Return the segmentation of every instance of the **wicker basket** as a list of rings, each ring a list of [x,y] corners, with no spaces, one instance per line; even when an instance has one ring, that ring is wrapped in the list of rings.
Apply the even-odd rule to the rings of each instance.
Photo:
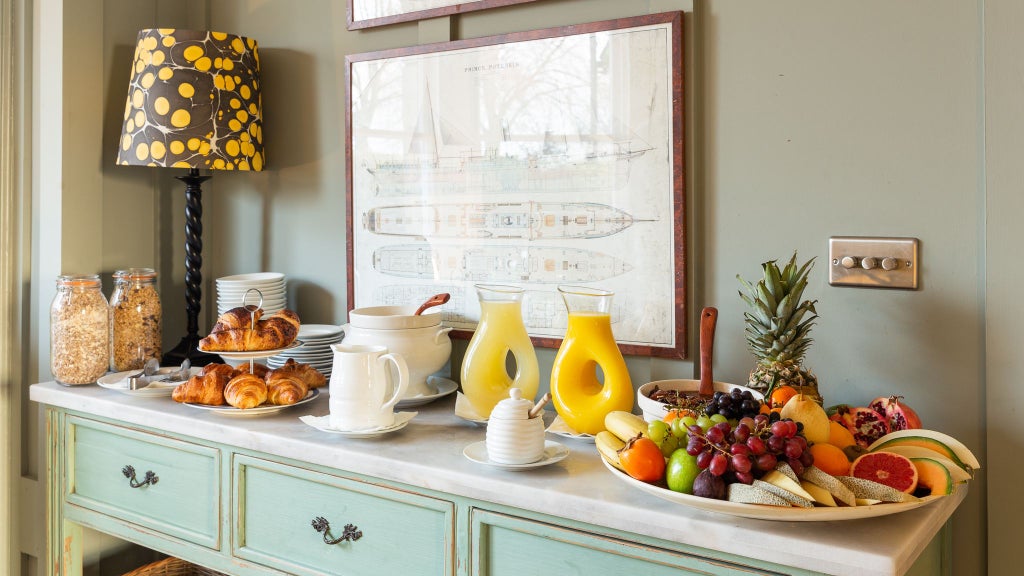
[[[125,574],[122,576],[226,576],[222,573],[193,564],[179,558],[170,557],[165,559],[146,565]]]

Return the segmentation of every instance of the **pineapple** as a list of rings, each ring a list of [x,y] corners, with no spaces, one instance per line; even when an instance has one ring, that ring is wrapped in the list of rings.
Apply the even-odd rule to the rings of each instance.
[[[736,275],[747,293],[740,292],[740,296],[751,309],[744,313],[746,323],[745,333],[748,346],[758,361],[749,378],[748,386],[763,393],[767,399],[777,386],[788,385],[821,404],[822,400],[818,390],[817,378],[807,369],[802,366],[802,361],[812,340],[807,336],[817,317],[814,306],[816,302],[807,300],[800,302],[814,258],[797,267],[796,252],[781,272],[775,261],[763,263],[763,278],[755,286]]]

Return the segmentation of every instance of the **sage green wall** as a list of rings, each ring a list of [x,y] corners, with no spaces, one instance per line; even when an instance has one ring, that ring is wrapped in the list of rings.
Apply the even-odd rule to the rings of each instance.
[[[754,277],[765,259],[786,258],[793,250],[819,261],[807,296],[818,299],[819,320],[808,361],[819,376],[827,403],[863,403],[881,394],[902,393],[927,423],[962,439],[985,459],[986,339],[1005,338],[1014,331],[996,314],[986,326],[986,247],[1022,239],[1015,222],[997,211],[1000,227],[986,227],[986,176],[1004,200],[1013,200],[1013,153],[1022,151],[1010,133],[995,135],[988,141],[1006,154],[987,160],[985,126],[1019,113],[1010,67],[1023,46],[1001,24],[987,38],[986,7],[1003,8],[1020,22],[1021,11],[1009,0],[800,1],[750,2],[735,0],[548,0],[443,19],[350,32],[345,30],[345,1],[222,0],[192,3],[187,22],[257,38],[263,63],[268,171],[258,174],[218,174],[204,186],[205,328],[211,324],[212,280],[222,275],[260,270],[277,270],[289,276],[290,303],[308,323],[345,321],[344,55],[352,53],[671,10],[685,10],[689,270],[690,316],[706,304],[720,308],[715,371],[719,380],[743,382],[753,360],[742,343],[742,309],[734,276]],[[106,90],[102,103],[104,199],[112,211],[128,204],[141,219],[156,219],[155,238],[141,231],[142,245],[122,258],[153,257],[161,270],[165,309],[173,310],[181,296],[183,210],[176,183],[141,168],[113,168],[113,150],[135,29],[156,25],[167,3],[92,0],[105,8]],[[913,292],[831,288],[826,281],[827,238],[834,235],[914,236],[922,240],[921,289]],[[983,574],[986,566],[986,470],[982,471],[954,520],[954,574]],[[630,358],[634,380],[694,376],[694,363]],[[1004,478],[999,503],[988,515],[994,533],[1012,534],[1010,511],[1021,506]],[[115,251],[124,231],[110,225],[103,232],[103,251]],[[1002,65],[1008,79],[994,85],[985,77],[986,60]],[[134,186],[155,191],[149,201],[119,200]],[[993,546],[991,567],[1009,566],[1011,550]],[[174,339],[181,333],[181,318],[168,313],[165,334]],[[1012,286],[998,290],[998,302],[1012,309]],[[1019,450],[1024,433],[1000,429]],[[1013,372],[1003,368],[998,386],[1009,390]],[[135,264],[107,258],[105,268]],[[542,350],[541,361],[548,370],[553,353]],[[1005,359],[988,351],[988,367]],[[1009,283],[1020,274],[993,275]]]
[[[447,19],[352,32],[344,30],[344,2],[221,1],[211,4],[212,23],[259,39],[263,59],[268,173],[217,178],[209,204],[218,224],[209,228],[213,276],[268,268],[287,273],[294,288],[292,303],[307,322],[341,322],[345,320],[343,60],[346,54],[448,39],[457,39],[670,10],[686,11],[686,84],[691,313],[708,304],[720,308],[715,375],[726,381],[743,382],[752,362],[742,337],[742,311],[735,276],[755,277],[763,260],[788,257],[794,251],[819,258],[808,296],[819,300],[819,320],[808,361],[819,376],[828,403],[863,403],[881,394],[902,393],[930,426],[947,431],[984,454],[984,222],[981,18],[980,3],[957,1],[702,1],[547,0]],[[915,292],[833,288],[826,284],[827,238],[834,235],[912,236],[922,240],[921,289]],[[984,470],[955,519],[955,574],[983,572],[985,548]],[[694,376],[693,363],[632,358],[630,369],[636,380]],[[550,364],[551,354],[543,352],[542,364]]]

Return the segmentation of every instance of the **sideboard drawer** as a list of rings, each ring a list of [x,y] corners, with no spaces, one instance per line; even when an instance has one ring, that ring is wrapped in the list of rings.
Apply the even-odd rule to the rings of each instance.
[[[754,567],[685,553],[490,511],[474,508],[471,512],[471,576],[519,576],[564,575],[615,576],[632,574],[645,576],[724,575],[780,574]]]
[[[375,576],[384,574],[453,575],[455,570],[455,516],[452,502],[236,454],[233,465],[237,516],[232,551],[237,557],[262,564],[290,574],[315,575]],[[344,534],[346,524],[361,534],[357,539],[328,545],[324,538],[336,539]],[[313,525],[318,517],[330,524],[326,534],[318,532]]]
[[[216,449],[128,428],[110,425],[77,417],[69,417],[65,440],[68,447],[66,468],[68,472],[65,499],[68,504],[82,507],[133,523],[144,528],[214,549],[220,548],[220,452]],[[124,473],[129,465],[134,471],[134,481]],[[147,472],[153,472],[153,479],[146,483]]]

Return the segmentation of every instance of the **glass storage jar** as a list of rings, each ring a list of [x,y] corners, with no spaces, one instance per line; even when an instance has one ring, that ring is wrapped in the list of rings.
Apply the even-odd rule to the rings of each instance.
[[[50,343],[51,372],[57,381],[65,385],[92,384],[106,372],[109,364],[110,314],[108,303],[101,290],[101,283],[98,275],[72,275],[60,275],[57,280],[57,292],[51,304],[50,323],[51,338]]]
[[[115,287],[110,299],[111,315],[111,366],[114,371],[140,370],[148,359],[154,358],[159,362],[162,356],[162,339],[161,335],[162,311],[160,299],[156,286],[157,273],[152,268],[128,268],[114,273]]]

